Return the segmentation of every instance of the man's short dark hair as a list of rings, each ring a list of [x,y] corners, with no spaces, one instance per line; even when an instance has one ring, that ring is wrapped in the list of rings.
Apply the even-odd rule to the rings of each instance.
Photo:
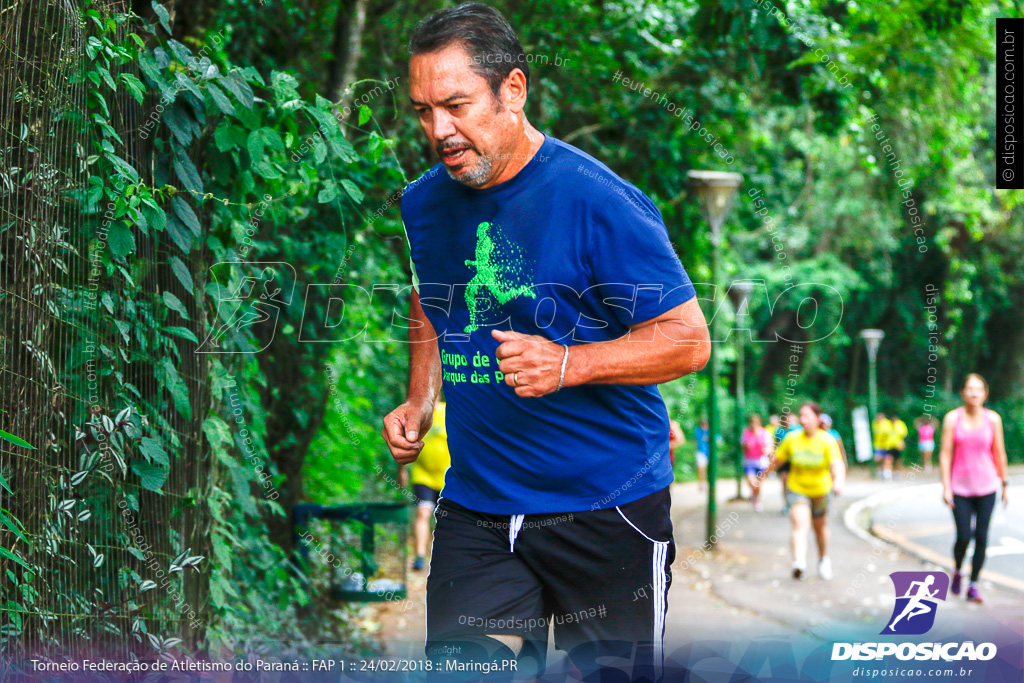
[[[468,51],[472,61],[472,70],[486,79],[494,96],[498,97],[502,83],[514,69],[519,68],[524,73],[528,88],[529,82],[529,69],[525,55],[516,33],[500,12],[492,7],[476,2],[465,2],[450,8],[436,11],[425,18],[414,28],[410,38],[408,48],[411,55],[435,52],[459,43]]]

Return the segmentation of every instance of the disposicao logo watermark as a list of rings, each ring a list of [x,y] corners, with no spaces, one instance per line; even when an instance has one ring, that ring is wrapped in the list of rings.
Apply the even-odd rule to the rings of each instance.
[[[949,577],[943,572],[895,572],[889,575],[895,590],[896,599],[893,611],[880,635],[911,636],[922,635],[933,627],[939,601],[946,601],[949,585]],[[888,642],[833,643],[831,660],[879,660],[890,655],[900,660],[986,661],[995,657],[997,649],[993,642],[976,644],[971,641],[961,642],[906,642],[902,643]]]
[[[935,572],[911,572],[906,571],[890,573],[890,578],[894,585],[896,598],[895,607],[887,625],[880,633],[884,635],[921,635],[931,629],[934,624],[938,601],[946,601],[949,585],[949,578],[945,573]]]

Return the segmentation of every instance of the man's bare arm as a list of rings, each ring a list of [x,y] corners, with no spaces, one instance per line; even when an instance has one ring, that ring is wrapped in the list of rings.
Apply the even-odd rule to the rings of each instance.
[[[410,319],[419,326],[411,326],[408,333],[409,349],[409,380],[407,392],[407,401],[434,404],[439,394],[442,383],[441,363],[436,333],[421,305],[418,292],[413,288],[410,299]]]
[[[575,346],[571,349],[564,386],[584,384],[659,384],[702,370],[710,357],[711,347],[707,323],[695,297],[652,320],[631,326],[629,334],[616,340]]]
[[[410,319],[412,323],[408,332],[409,362],[409,378],[406,401],[385,417],[382,434],[395,460],[401,465],[414,461],[423,447],[422,437],[432,424],[433,408],[441,387],[441,363],[436,334],[420,303],[418,293],[414,288],[410,298]]]
[[[563,387],[591,384],[613,384],[636,385],[663,383],[703,369],[710,356],[711,344],[706,322],[697,300],[693,298],[656,318],[630,327],[630,333],[616,340],[571,346]],[[501,342],[497,354],[506,383],[516,388],[516,393],[522,397],[542,396],[555,391],[559,380],[564,352],[563,346],[539,336],[495,330],[491,335]]]

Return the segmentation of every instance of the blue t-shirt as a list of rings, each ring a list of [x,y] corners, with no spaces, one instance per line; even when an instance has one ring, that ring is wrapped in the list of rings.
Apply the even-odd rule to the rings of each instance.
[[[538,335],[568,346],[617,339],[629,331],[629,325],[645,322],[695,297],[694,289],[671,245],[658,209],[645,195],[588,154],[548,136],[536,156],[510,180],[486,189],[472,189],[454,181],[437,165],[403,193],[402,210],[421,304],[438,337],[447,409],[448,443],[452,459],[442,496],[476,511],[497,514],[567,512],[610,507],[637,499],[668,486],[673,478],[668,446],[669,418],[657,386],[582,385],[537,398],[521,398],[503,381],[495,354],[499,343],[490,335],[493,328]]]
[[[699,426],[695,428],[696,452],[706,455],[710,455],[709,434],[709,428],[707,429]]]

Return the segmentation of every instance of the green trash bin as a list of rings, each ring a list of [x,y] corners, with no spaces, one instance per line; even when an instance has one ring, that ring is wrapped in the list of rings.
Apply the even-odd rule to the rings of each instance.
[[[311,504],[296,505],[293,509],[293,528],[296,548],[308,565],[320,561],[318,553],[310,558],[310,544],[305,539],[305,531],[313,534],[317,546],[324,545],[323,556],[333,555],[335,559],[330,565],[330,598],[337,601],[381,602],[407,599],[408,507],[407,503],[362,503],[334,506]],[[322,520],[315,535],[309,528],[315,524],[315,520]]]

